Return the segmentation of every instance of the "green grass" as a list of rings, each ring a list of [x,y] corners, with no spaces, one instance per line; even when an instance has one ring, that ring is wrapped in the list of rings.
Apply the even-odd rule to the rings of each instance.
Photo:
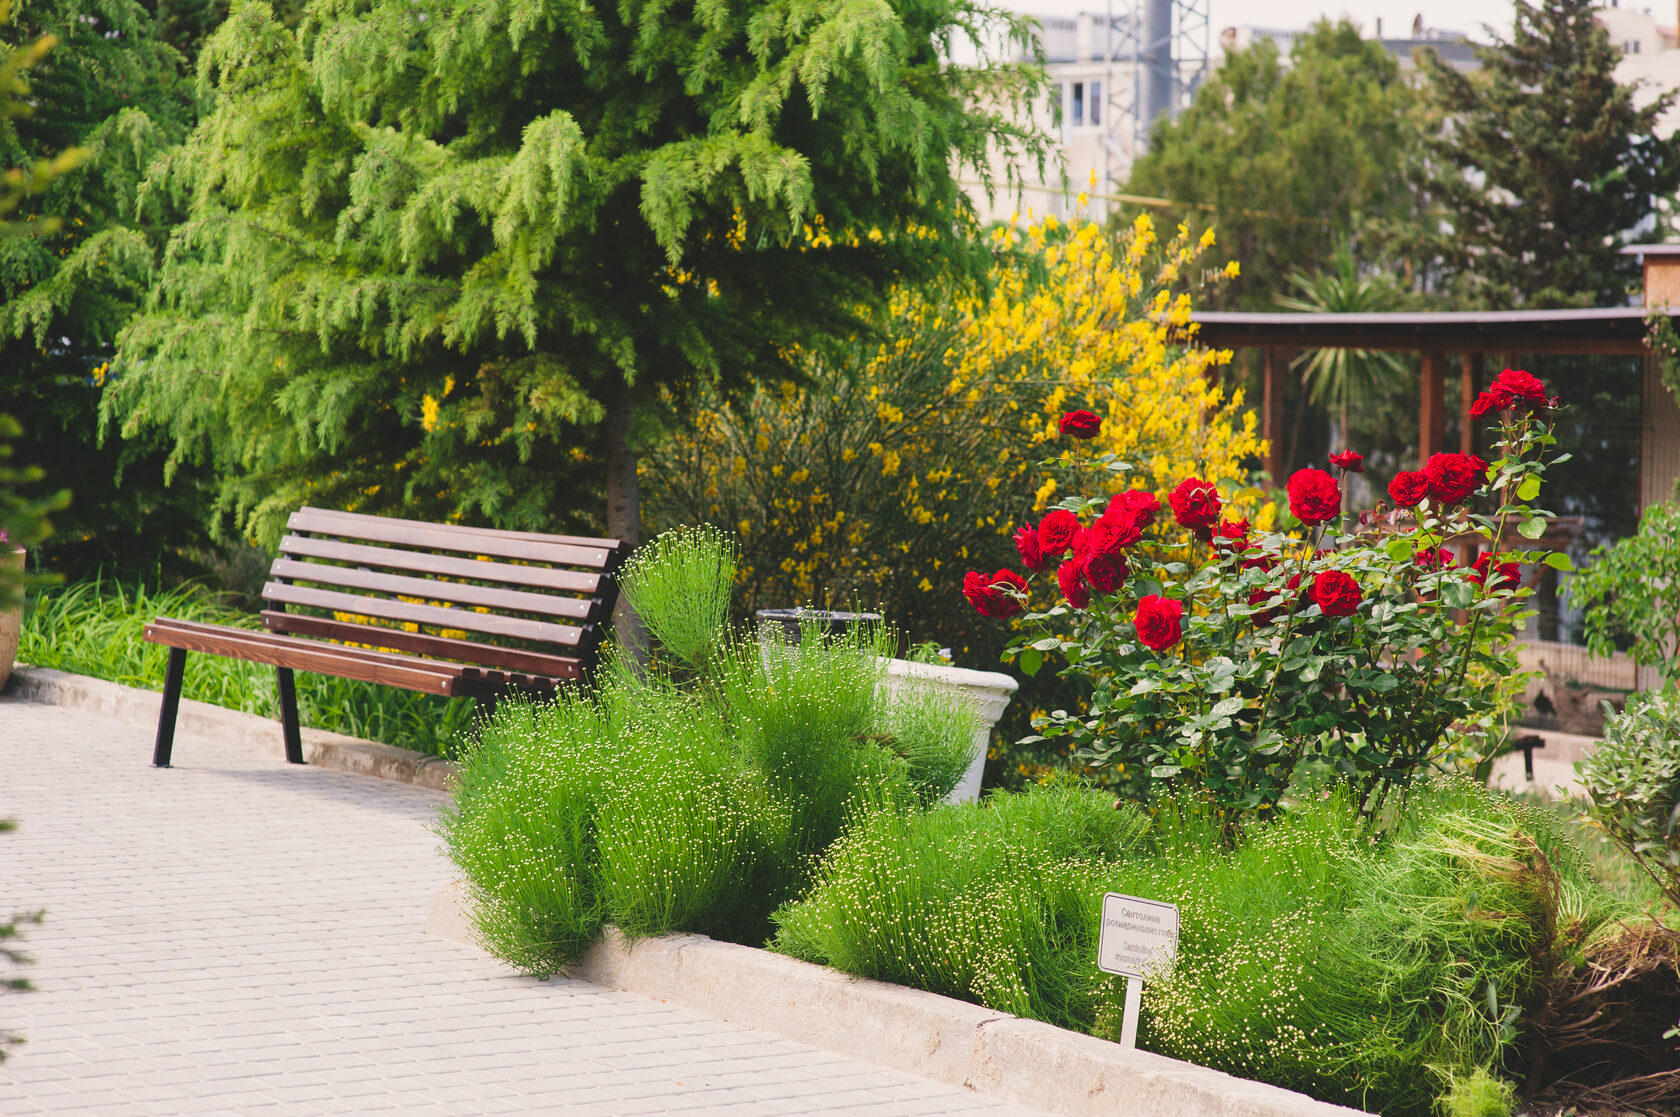
[[[262,627],[254,616],[232,608],[202,587],[190,584],[162,590],[100,579],[46,591],[31,600],[26,609],[18,656],[21,662],[91,676],[134,687],[162,690],[168,649],[143,641],[144,625],[158,615],[256,629]],[[450,755],[458,738],[470,726],[474,704],[467,699],[449,699],[300,671],[296,676],[300,720],[305,725],[406,748],[430,755]],[[277,683],[274,668],[228,658],[194,653],[188,655],[183,696],[267,717],[277,717]]]

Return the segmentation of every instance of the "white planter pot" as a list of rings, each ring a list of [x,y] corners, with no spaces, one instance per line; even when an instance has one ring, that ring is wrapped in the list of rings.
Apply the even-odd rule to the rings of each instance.
[[[946,690],[971,705],[979,716],[975,739],[975,753],[963,778],[947,797],[947,803],[977,803],[991,733],[1018,688],[1018,681],[1008,675],[897,659],[887,660],[886,685],[894,690],[916,687],[929,687]]]

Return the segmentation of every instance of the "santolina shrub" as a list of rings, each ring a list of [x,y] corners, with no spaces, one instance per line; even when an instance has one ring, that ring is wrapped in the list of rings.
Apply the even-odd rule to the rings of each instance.
[[[1214,819],[1168,801],[1152,820],[1104,795],[1062,783],[990,798],[981,808],[945,808],[921,815],[876,817],[847,833],[826,858],[807,897],[778,911],[774,949],[861,976],[897,981],[1110,1038],[1121,1030],[1124,985],[1095,966],[1101,898],[1109,890],[1176,902],[1182,917],[1178,962],[1169,977],[1145,985],[1140,1045],[1150,1050],[1380,1112],[1421,1117],[1472,1083],[1522,1081],[1538,1041],[1521,1027],[1555,992],[1561,971],[1551,962],[1580,952],[1638,909],[1599,888],[1552,816],[1513,803],[1466,782],[1444,779],[1418,789],[1403,822],[1376,844],[1345,790],[1307,800],[1275,823],[1246,830],[1229,850]]]
[[[632,936],[684,930],[752,944],[766,940],[772,910],[802,890],[818,857],[848,825],[882,812],[906,813],[943,798],[957,784],[969,759],[976,727],[973,711],[930,691],[894,691],[884,686],[884,653],[895,637],[884,631],[825,641],[814,628],[797,645],[764,647],[727,629],[727,603],[717,593],[731,584],[733,551],[721,534],[703,530],[663,535],[623,572],[625,595],[636,602],[658,643],[645,670],[611,653],[593,689],[562,691],[552,704],[504,703],[462,755],[461,785],[440,826],[448,852],[468,883],[476,926],[487,947],[528,973],[549,973],[579,955],[610,921]]]
[[[1113,496],[1071,495],[1015,536],[1025,576],[1006,568],[989,575],[970,571],[962,589],[980,615],[1002,619],[1024,613],[1024,629],[1006,651],[1030,676],[1053,654],[1066,661],[1062,674],[1089,682],[1092,696],[1082,711],[1054,710],[1034,722],[1040,736],[1070,738],[1076,758],[1106,773],[1108,783],[1140,803],[1177,791],[1221,819],[1228,838],[1243,819],[1275,812],[1300,768],[1331,771],[1367,819],[1428,764],[1462,753],[1479,762],[1496,749],[1511,676],[1521,676],[1510,639],[1526,616],[1522,564],[1569,565],[1562,554],[1509,547],[1512,532],[1537,540],[1552,516],[1537,507],[1555,406],[1531,375],[1507,369],[1480,402],[1482,413],[1498,413],[1498,461],[1453,453],[1435,454],[1419,471],[1401,474],[1389,489],[1395,504],[1355,515],[1344,510],[1340,478],[1364,468],[1359,453],[1344,450],[1331,458],[1337,473],[1304,468],[1287,481],[1290,512],[1303,529],[1292,535],[1257,530],[1248,520],[1230,515],[1219,483],[1198,475],[1185,476],[1161,499],[1146,489],[1127,487],[1132,464],[1089,450],[1089,421],[1079,419],[1071,449],[1046,463],[1068,476],[1075,495],[1120,484]],[[1456,563],[1451,548],[1472,543],[1484,548],[1474,562]],[[1029,580],[1040,573],[1053,585],[1035,592]]]

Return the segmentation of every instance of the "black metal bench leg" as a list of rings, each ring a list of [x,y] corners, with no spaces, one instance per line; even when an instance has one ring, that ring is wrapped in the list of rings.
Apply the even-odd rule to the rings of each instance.
[[[289,763],[304,764],[301,741],[300,724],[297,706],[293,669],[284,667],[276,667],[281,719],[286,758]]]
[[[156,738],[154,748],[153,766],[164,768],[170,767],[174,733],[184,676],[184,668],[187,652],[181,648],[170,648]]]

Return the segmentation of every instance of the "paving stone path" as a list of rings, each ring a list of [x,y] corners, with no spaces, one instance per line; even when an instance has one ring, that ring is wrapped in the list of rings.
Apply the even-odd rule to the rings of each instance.
[[[289,767],[277,758],[186,736],[176,742],[176,770],[150,768],[151,727],[103,720],[71,709],[0,699],[0,816],[17,819],[18,831],[0,836],[0,911],[44,907],[47,921],[26,931],[36,992],[0,996],[0,1027],[28,1037],[0,1067],[0,1114],[403,1114],[551,1113],[572,1115],[697,1114],[1028,1114],[977,1095],[633,995],[569,979],[523,979],[476,950],[426,934],[428,903],[451,872],[429,827],[442,796],[413,786],[311,767]]]

